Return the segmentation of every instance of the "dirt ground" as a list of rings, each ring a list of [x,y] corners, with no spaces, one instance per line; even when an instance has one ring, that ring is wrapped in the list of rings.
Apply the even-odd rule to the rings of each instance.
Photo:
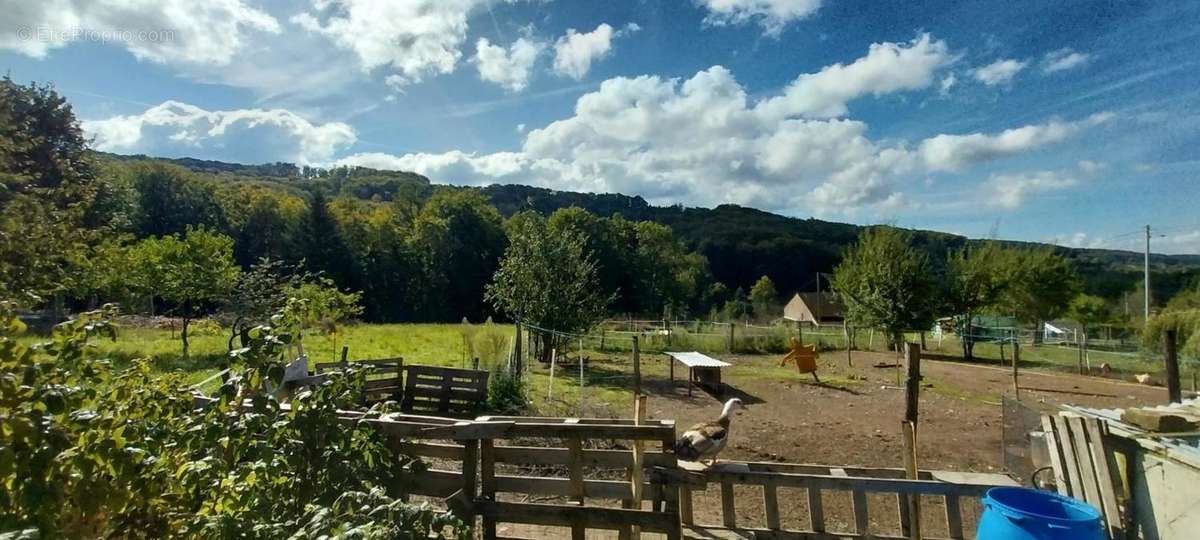
[[[818,373],[828,385],[817,385],[809,375],[792,374],[783,379],[738,375],[774,369],[777,358],[762,356],[732,357],[724,381],[730,389],[720,398],[697,390],[689,398],[685,384],[654,383],[649,390],[648,411],[653,418],[674,418],[680,432],[696,422],[713,419],[719,414],[723,399],[738,397],[747,405],[733,418],[730,444],[720,457],[732,460],[762,461],[901,468],[901,425],[906,401],[895,368],[877,368],[873,365],[896,363],[894,354],[855,352],[854,367],[847,367],[844,353],[825,353]],[[924,469],[976,472],[1002,472],[1002,429],[1001,396],[1012,392],[1011,370],[996,367],[925,359],[922,363],[922,385],[919,410],[918,445],[919,466]],[[1022,403],[1048,411],[1063,403],[1111,408],[1163,402],[1166,390],[1107,379],[1023,370],[1020,375]],[[761,490],[738,487],[737,498],[738,517],[748,526],[763,526]],[[833,530],[850,530],[852,521],[848,494],[828,493],[826,516]],[[871,496],[870,504],[873,526],[885,531],[898,526],[894,519],[895,497]],[[801,490],[794,497],[780,496],[784,528],[802,528],[807,519]],[[696,522],[720,523],[719,493],[712,489],[696,495]],[[931,500],[924,515],[935,533],[943,525],[935,518],[941,502]]]
[[[897,384],[897,368],[873,367],[877,364],[895,364],[897,356],[887,353],[854,352],[853,367],[847,367],[844,352],[823,353],[818,374],[826,384],[816,384],[810,375],[779,371],[777,356],[722,356],[734,366],[725,370],[723,378],[729,390],[716,397],[698,389],[688,396],[685,372],[677,366],[675,385],[657,376],[647,378],[648,417],[675,420],[680,432],[695,423],[717,418],[724,400],[736,396],[747,405],[733,417],[730,444],[721,455],[723,459],[902,468],[900,425],[905,407],[903,384]],[[1002,425],[1001,396],[1012,393],[1011,370],[997,367],[923,359],[917,448],[921,469],[1002,473]],[[1164,402],[1165,389],[1099,378],[1023,370],[1020,377],[1022,403],[1048,411],[1061,404],[1107,407],[1124,407]],[[739,485],[735,492],[739,526],[764,527],[761,489]],[[803,490],[781,490],[779,495],[782,524],[787,529],[804,529],[808,519]],[[849,493],[826,492],[824,505],[828,530],[851,530],[853,521]],[[868,500],[873,530],[886,534],[897,529],[895,496],[871,495]],[[694,513],[697,523],[720,524],[719,489],[695,493]],[[922,519],[928,534],[945,535],[941,501],[928,497]],[[535,536],[558,537],[561,532],[539,527]],[[964,514],[980,511],[976,503],[964,502]],[[969,536],[974,532],[974,519],[964,521]],[[664,357],[646,359],[642,362],[666,362]]]

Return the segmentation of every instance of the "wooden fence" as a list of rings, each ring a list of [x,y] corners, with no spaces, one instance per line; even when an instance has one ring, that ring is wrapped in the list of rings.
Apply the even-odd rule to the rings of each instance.
[[[316,363],[315,370],[318,375],[350,365],[367,369],[367,380],[363,388],[363,401],[370,401],[388,399],[399,401],[403,410],[411,412],[430,412],[459,415],[478,412],[487,399],[489,372],[481,370],[461,369],[433,366],[405,365],[402,358]]]
[[[676,462],[672,449],[675,432],[673,421],[649,421],[639,425],[632,420],[511,417],[481,417],[473,421],[396,414],[387,418],[367,421],[391,437],[394,450],[429,460],[431,468],[406,478],[412,494],[439,498],[468,523],[479,519],[484,539],[502,538],[500,524],[565,527],[573,539],[583,539],[589,530],[616,530],[620,538],[640,538],[641,533],[659,533],[668,538],[933,538],[910,526],[907,504],[912,496],[938,497],[943,501],[945,528],[949,538],[965,538],[963,498],[979,499],[990,486],[1015,484],[1005,476],[990,474],[962,474],[921,471],[916,480],[907,480],[903,469],[837,467],[779,463],[722,462],[710,468]],[[796,530],[783,528],[780,516],[780,488],[803,488],[809,517],[807,528]],[[871,494],[894,495],[901,529],[897,534],[873,530],[866,497]],[[734,486],[760,487],[766,527],[747,526],[738,519]],[[825,518],[825,493],[847,492],[852,495],[853,531],[834,531]],[[712,487],[719,489],[721,523],[697,523],[694,494]],[[553,502],[535,502],[530,499],[557,500]],[[713,507],[705,514],[719,514]]]

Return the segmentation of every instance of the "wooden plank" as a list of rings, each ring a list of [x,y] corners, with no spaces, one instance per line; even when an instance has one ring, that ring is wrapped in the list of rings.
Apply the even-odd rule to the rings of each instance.
[[[494,500],[496,491],[494,443],[491,439],[480,440],[480,500]],[[496,536],[496,521],[493,517],[484,515],[482,520],[483,530],[483,536],[485,540],[494,540]],[[478,503],[475,508],[478,510]]]
[[[462,460],[464,455],[463,447],[458,445],[431,443],[413,442],[406,440],[402,440],[391,445],[393,450],[397,452],[412,456],[456,460]]]
[[[767,529],[781,529],[778,503],[777,488],[774,484],[767,484],[763,486],[763,496]]]
[[[736,527],[736,511],[734,501],[733,483],[728,479],[721,482],[721,493],[722,517],[724,526],[731,529]]]
[[[706,527],[689,527],[684,530],[683,537],[690,540],[854,540],[865,539],[888,540],[905,540],[902,536],[872,534],[866,535],[844,532],[831,533],[827,532],[776,530],[757,528],[746,528],[730,529]]]
[[[958,540],[964,538],[960,501],[960,497],[949,495],[944,497],[944,502],[948,533],[951,539]]]
[[[585,491],[583,473],[583,459],[582,440],[578,438],[572,438],[567,440],[567,444],[570,457],[568,462],[569,480],[569,495],[572,501],[582,505],[585,498]]]
[[[1071,496],[1071,492],[1066,478],[1061,450],[1053,421],[1049,415],[1042,415],[1041,419],[1043,428],[1043,437],[1047,445],[1056,485],[1056,489],[1059,494],[1067,496]]]
[[[565,448],[555,448],[516,446],[495,447],[496,462],[527,465],[567,465],[569,458],[569,451]],[[583,464],[590,467],[613,468],[628,468],[633,464],[632,452],[622,450],[584,449],[583,454]],[[657,452],[651,452],[644,455],[644,467],[657,466],[673,466],[675,461],[674,456]]]
[[[1102,505],[1098,489],[1094,466],[1092,462],[1085,431],[1082,424],[1082,419],[1078,417],[1069,417],[1065,419],[1069,427],[1072,436],[1077,463],[1083,488],[1084,500],[1099,509]]]
[[[474,499],[476,495],[476,488],[478,464],[479,440],[466,440],[462,448],[462,453],[463,457],[462,461],[463,493],[471,499]]]
[[[644,531],[670,534],[673,530],[677,535],[679,525],[674,515],[650,511],[607,508],[591,506],[585,507],[565,505],[487,501],[480,500],[476,504],[476,509],[480,515],[509,523],[520,523],[538,525],[569,527],[577,523],[586,528],[616,530],[633,525],[639,525]]]
[[[495,475],[496,491],[503,492],[542,495],[571,496],[575,493],[572,489],[571,478],[565,478],[504,475]],[[630,494],[629,482],[624,480],[609,480],[583,479],[583,494],[585,498],[609,499],[614,500],[627,500]],[[644,484],[643,490],[648,489],[650,485]]]
[[[507,435],[511,437],[567,438],[582,436],[589,439],[644,440],[663,440],[665,436],[669,438],[674,438],[674,428],[670,427],[651,425],[640,426],[618,425],[599,425],[540,423],[530,423],[528,424],[514,424]]]
[[[866,535],[870,535],[870,526],[868,516],[868,509],[865,491],[861,489],[854,489],[852,492],[852,501],[855,524],[855,532],[859,534]]]
[[[1108,452],[1104,444],[1098,420],[1093,418],[1081,419],[1090,442],[1090,448],[1097,478],[1098,485],[1102,501],[1102,508],[1109,533],[1109,538],[1120,538],[1124,535],[1123,524],[1119,507],[1119,501],[1113,486],[1114,479],[1109,467]]]
[[[903,505],[901,519],[902,525],[907,520],[907,528],[906,533],[909,538],[915,540],[921,538],[921,503],[919,495],[910,495],[906,496],[898,495],[898,498],[907,497],[905,504]],[[917,479],[917,450],[916,427],[915,421],[903,421],[902,426],[902,433],[905,444],[905,465],[907,478]],[[914,349],[919,351],[919,347],[909,346],[910,358]],[[903,519],[906,511],[908,520]]]
[[[809,527],[811,531],[818,532],[823,532],[825,529],[821,488],[814,486],[810,486],[807,490],[807,497],[809,513]]]
[[[1084,494],[1074,443],[1070,430],[1067,426],[1066,419],[1058,415],[1050,415],[1054,428],[1055,435],[1060,448],[1068,485],[1070,486],[1070,496],[1082,499]]]
[[[645,454],[644,441],[633,441],[632,462],[628,469],[631,493],[630,506],[641,510],[643,501],[643,491]],[[634,419],[636,425],[642,425],[645,419],[646,396],[640,394],[640,378],[639,385],[634,402]],[[631,536],[640,538],[640,528],[634,527],[630,530]],[[634,354],[637,355],[636,340]]]
[[[686,525],[690,525],[694,523],[693,508],[693,500],[691,488],[681,487],[679,490],[679,503],[680,521]]]

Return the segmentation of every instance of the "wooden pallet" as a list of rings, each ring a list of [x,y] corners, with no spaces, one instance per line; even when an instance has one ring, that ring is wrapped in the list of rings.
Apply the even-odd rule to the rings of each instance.
[[[1127,512],[1123,514],[1122,509],[1127,503],[1115,455],[1106,443],[1108,435],[1107,423],[1097,419],[1064,413],[1057,415],[1042,415],[1042,421],[1044,434],[1048,447],[1058,493],[1085,501],[1100,510],[1103,514],[1106,531],[1110,539],[1125,538]]]
[[[477,412],[487,400],[489,371],[439,367],[407,365],[403,367],[404,375],[404,386],[402,409],[406,411],[415,411],[420,410],[444,413],[466,413]]]

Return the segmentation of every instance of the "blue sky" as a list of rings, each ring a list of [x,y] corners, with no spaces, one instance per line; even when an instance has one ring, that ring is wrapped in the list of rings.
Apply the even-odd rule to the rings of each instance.
[[[968,235],[1057,242],[1063,245],[1140,249],[1139,227],[1153,225],[1155,252],[1200,253],[1200,158],[1200,62],[1194,47],[1200,35],[1200,4],[1188,2],[941,2],[806,0],[571,1],[567,0],[376,0],[48,1],[0,0],[0,65],[17,81],[51,82],[69,98],[97,148],[117,152],[255,163],[275,161],[415,170],[438,182],[471,185],[522,183],[558,189],[643,195],[653,203],[707,206],[731,202],[795,216],[934,229]]]

